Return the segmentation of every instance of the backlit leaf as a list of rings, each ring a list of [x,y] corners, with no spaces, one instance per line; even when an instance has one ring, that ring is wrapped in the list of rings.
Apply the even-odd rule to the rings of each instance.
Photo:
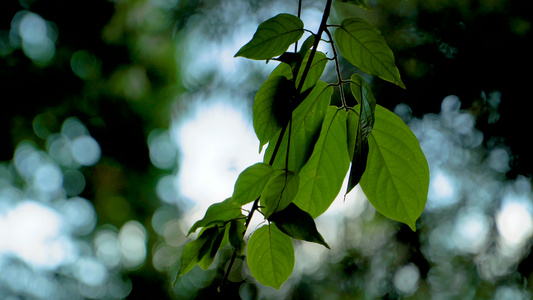
[[[224,201],[219,203],[212,204],[207,210],[203,218],[195,223],[190,229],[187,236],[196,231],[198,228],[203,227],[216,221],[220,221],[225,222],[233,219],[242,216],[241,210],[241,206],[233,202],[231,198],[229,198]]]
[[[243,170],[236,181],[232,197],[232,201],[237,204],[242,206],[255,200],[259,197],[261,193],[273,174],[273,169],[270,165],[263,163],[257,163]]]
[[[348,170],[350,160],[348,155],[346,121],[346,111],[330,105],[321,128],[320,135],[314,147],[313,152],[309,160],[301,170],[299,174],[300,178],[300,187],[297,195],[293,202],[305,211],[306,211],[314,218],[326,211],[338,194],[342,185],[345,176]]]
[[[289,46],[299,40],[303,33],[303,22],[297,17],[293,15],[282,13],[261,23],[258,28],[252,39],[235,54],[235,57],[241,56],[244,57],[257,60],[268,59],[281,55],[287,50]]]
[[[402,222],[410,226],[413,231],[416,227],[415,222],[424,209],[427,198],[429,179],[429,170],[427,162],[416,137],[406,124],[396,115],[390,111],[378,105],[376,106],[375,123],[369,138],[369,152],[366,170],[360,182],[363,191],[371,203],[377,210],[388,218]]]
[[[306,241],[320,244],[330,249],[329,245],[325,241],[321,234],[317,230],[314,220],[308,213],[302,210],[296,205],[294,203],[290,203],[284,210],[276,212],[269,217],[269,220],[275,223],[280,230],[293,238]]]
[[[279,230],[274,224],[270,224],[261,227],[254,232],[250,238],[247,248],[247,262],[251,273],[261,284],[279,289],[283,283],[287,280],[293,270],[295,261],[293,244],[291,238]]]
[[[365,72],[391,82],[405,89],[405,87],[400,77],[399,71],[396,66],[393,53],[377,28],[366,20],[359,18],[348,18],[343,20],[340,27],[336,29],[334,35],[335,41],[342,56],[352,64]]]

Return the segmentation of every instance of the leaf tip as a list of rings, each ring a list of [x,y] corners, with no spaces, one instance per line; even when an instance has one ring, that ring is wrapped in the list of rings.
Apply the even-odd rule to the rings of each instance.
[[[408,225],[413,232],[416,232],[416,220],[414,220],[405,224]]]

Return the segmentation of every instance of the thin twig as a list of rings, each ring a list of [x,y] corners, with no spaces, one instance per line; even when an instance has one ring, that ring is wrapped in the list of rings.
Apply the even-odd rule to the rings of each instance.
[[[346,109],[347,105],[345,97],[343,90],[343,82],[344,82],[341,75],[339,61],[334,41],[332,36],[329,30],[326,27],[325,31],[329,38],[332,49],[333,54],[333,58],[335,62],[335,67],[337,75],[338,81],[337,83],[339,87],[339,90],[343,107]]]

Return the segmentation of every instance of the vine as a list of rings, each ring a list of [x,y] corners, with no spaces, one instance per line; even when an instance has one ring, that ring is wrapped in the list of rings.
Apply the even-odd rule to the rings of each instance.
[[[267,143],[263,163],[257,163],[245,169],[238,177],[231,197],[208,208],[204,217],[190,228],[189,235],[201,228],[197,239],[186,244],[182,254],[176,281],[196,265],[206,270],[212,263],[218,251],[229,244],[234,250],[220,288],[225,282],[237,256],[245,256],[251,273],[260,283],[279,289],[292,273],[295,259],[292,238],[329,246],[317,229],[314,219],[326,211],[340,191],[344,178],[349,174],[348,186],[345,195],[359,184],[371,204],[385,217],[407,224],[413,231],[426,203],[429,180],[429,171],[426,159],[415,136],[398,116],[377,104],[369,86],[360,75],[354,73],[348,81],[341,78],[338,53],[362,71],[405,88],[395,63],[393,53],[377,28],[366,20],[359,18],[347,18],[338,25],[327,25],[333,0],[327,0],[319,29],[305,40],[298,50],[298,42],[307,30],[299,17],[302,4],[299,0],[298,16],[282,13],[261,23],[251,40],[238,51],[235,56],[258,60],[276,60],[281,62],[274,70],[255,95],[253,110],[253,126],[260,143],[260,152]],[[253,232],[246,247],[244,236],[256,211],[260,212],[266,220],[265,224]],[[334,60],[338,82],[330,84],[320,80],[326,64]],[[317,50],[324,31],[333,50],[332,58]],[[351,108],[347,103],[343,89],[343,84],[349,84],[357,105]],[[334,86],[338,86],[341,98],[341,108],[330,104]],[[370,9],[365,0],[344,0],[365,9]],[[252,203],[250,211],[243,210],[243,206]],[[286,51],[294,43],[294,52]],[[335,28],[333,35],[328,28]]]

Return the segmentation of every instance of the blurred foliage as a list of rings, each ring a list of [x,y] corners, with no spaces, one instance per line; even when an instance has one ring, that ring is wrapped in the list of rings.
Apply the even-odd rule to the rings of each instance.
[[[528,1],[482,0],[460,1],[414,1],[381,0],[368,2],[373,12],[351,9],[336,3],[338,18],[362,14],[375,21],[393,50],[406,87],[405,91],[378,80],[371,82],[378,103],[392,110],[400,103],[407,104],[412,112],[404,115],[424,136],[421,143],[443,132],[454,147],[440,166],[464,183],[453,205],[424,212],[417,233],[384,218],[365,205],[353,217],[341,220],[331,234],[323,236],[334,250],[316,260],[318,265],[291,279],[277,296],[255,284],[244,269],[224,291],[229,298],[352,299],[384,298],[433,299],[526,299],[531,297],[532,268],[529,237],[511,252],[503,245],[498,222],[498,213],[507,191],[521,192],[520,184],[527,186],[526,198],[531,199],[530,185],[533,163],[527,134],[530,127],[527,105],[530,93],[528,71],[533,69],[528,43],[533,39],[531,5]],[[190,93],[221,86],[213,70],[193,79],[183,73],[188,43],[193,40],[186,33],[203,34],[204,41],[217,42],[239,28],[238,14],[247,14],[255,22],[275,13],[290,9],[295,13],[297,4],[284,1],[243,1],[230,5],[223,1],[121,0],[116,1],[8,0],[0,4],[0,95],[3,106],[0,110],[0,161],[10,162],[21,141],[32,141],[37,149],[46,149],[47,138],[60,131],[65,119],[74,116],[83,123],[102,149],[102,158],[96,165],[79,167],[88,182],[79,196],[91,200],[98,216],[97,229],[120,228],[136,219],[147,231],[147,257],[141,268],[131,270],[124,267],[119,273],[132,281],[131,299],[213,299],[225,265],[231,253],[224,253],[217,261],[218,267],[205,272],[194,268],[176,288],[170,285],[185,238],[177,220],[187,208],[163,203],[155,193],[156,181],[180,166],[160,170],[151,165],[147,140],[153,129],[169,128],[173,118],[180,117]],[[31,12],[47,22],[47,48],[54,52],[38,53],[16,35],[17,18]],[[479,248],[470,249],[448,243],[452,235],[464,238],[457,223],[477,208],[488,237]],[[476,131],[483,135],[482,144],[468,144],[458,125],[446,123],[442,100],[451,94],[462,99],[454,113],[473,115]],[[250,75],[238,87],[251,98],[264,76],[256,65],[249,65]],[[496,171],[488,166],[493,149],[502,149],[509,153],[509,167]],[[90,244],[100,230],[80,237]],[[22,190],[26,188],[20,178],[12,181]],[[5,163],[1,174],[11,172],[12,165]],[[313,1],[312,9],[323,9],[321,1]],[[341,243],[329,243],[333,236],[340,236]],[[355,71],[345,64],[343,73],[350,74]],[[468,163],[457,163],[459,157],[469,157]],[[0,298],[14,295],[1,290]],[[297,249],[313,253],[298,243]],[[418,277],[418,281],[394,281]],[[23,297],[24,291],[14,294]]]

